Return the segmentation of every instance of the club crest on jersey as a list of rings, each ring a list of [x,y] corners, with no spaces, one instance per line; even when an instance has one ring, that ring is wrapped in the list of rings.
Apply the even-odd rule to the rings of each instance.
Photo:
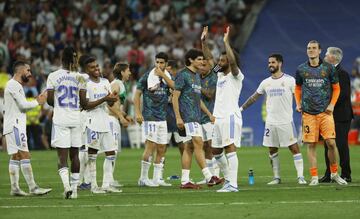
[[[281,85],[283,87],[285,87],[285,82],[282,82]]]
[[[321,74],[322,77],[326,77],[327,75],[328,74],[324,71],[322,71]]]
[[[305,72],[304,75],[305,79],[307,76],[308,78],[310,74],[307,72]]]

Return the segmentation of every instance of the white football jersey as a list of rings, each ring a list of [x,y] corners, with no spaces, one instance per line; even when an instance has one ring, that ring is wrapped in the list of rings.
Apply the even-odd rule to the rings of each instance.
[[[239,73],[236,77],[230,72],[226,75],[222,72],[218,72],[218,77],[216,91],[216,95],[214,108],[213,115],[217,118],[223,118],[232,114],[236,114],[241,116],[240,109],[238,103],[242,87],[242,83],[244,76],[239,68]]]
[[[86,126],[90,129],[94,131],[101,132],[109,132],[110,130],[110,122],[108,113],[107,108],[107,103],[105,102],[101,104],[92,109],[88,110],[87,111],[87,119]],[[111,92],[111,88],[110,84],[108,80],[104,78],[100,78],[100,82],[96,82],[89,80],[88,79],[86,90],[87,88],[87,97],[89,102],[92,102],[102,98],[106,96]]]
[[[71,72],[64,69],[60,69],[51,73],[47,80],[47,90],[54,90],[54,111],[53,120],[54,124],[61,126],[71,127],[80,125],[80,106],[79,89],[85,89],[86,84],[85,79],[80,73],[76,72]]]
[[[25,95],[24,90],[21,84],[17,81],[11,78],[7,83],[5,88],[4,95],[4,112],[3,110],[4,121],[3,128],[4,126],[3,133],[4,135],[10,133],[14,130],[14,126],[21,130],[26,131],[26,111],[31,109],[37,106],[38,102],[35,100],[31,101],[27,101]]]
[[[287,74],[283,74],[283,76],[277,79],[273,79],[271,76],[267,78],[261,82],[256,92],[260,94],[266,94],[266,110],[267,114],[266,119],[266,123],[274,125],[287,124],[293,122],[293,95],[295,88],[295,78]]]

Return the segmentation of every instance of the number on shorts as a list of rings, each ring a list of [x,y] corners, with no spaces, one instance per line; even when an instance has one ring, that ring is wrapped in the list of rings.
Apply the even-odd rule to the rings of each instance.
[[[77,94],[78,88],[73,86],[66,87],[68,86],[61,85],[57,90],[60,94],[58,101],[60,107],[67,108],[77,109],[78,107],[78,96]]]
[[[310,134],[310,127],[307,125],[305,125],[304,128],[304,132],[308,134],[309,132]]]
[[[94,131],[92,131],[91,134],[91,138],[92,140],[96,140],[97,139],[97,135],[98,133]]]
[[[267,127],[265,130],[265,136],[268,137],[269,137],[269,133],[270,131]]]
[[[154,124],[149,124],[149,131],[151,132],[155,132],[156,125]]]
[[[21,133],[20,136],[22,142],[26,142],[26,137],[24,133]]]

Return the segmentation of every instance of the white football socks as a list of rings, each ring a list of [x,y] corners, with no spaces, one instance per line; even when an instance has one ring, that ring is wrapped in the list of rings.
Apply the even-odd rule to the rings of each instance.
[[[280,163],[278,153],[273,153],[275,154],[269,155],[269,156],[271,163],[273,171],[274,178],[280,179]]]
[[[36,182],[35,184],[32,168],[30,161],[30,159],[22,159],[24,160],[20,160],[20,165],[22,173],[28,185],[30,191],[36,187]]]
[[[11,187],[12,190],[15,190],[19,188],[19,179],[20,165],[20,161],[16,160],[11,160],[10,158],[9,165],[9,172]]]

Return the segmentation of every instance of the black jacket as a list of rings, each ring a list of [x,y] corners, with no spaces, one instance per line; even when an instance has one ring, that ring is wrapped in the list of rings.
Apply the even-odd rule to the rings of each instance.
[[[340,64],[335,68],[339,78],[340,91],[340,95],[334,108],[334,112],[333,114],[335,122],[350,122],[353,117],[353,114],[350,96],[351,95],[350,78],[348,73],[342,68]]]

